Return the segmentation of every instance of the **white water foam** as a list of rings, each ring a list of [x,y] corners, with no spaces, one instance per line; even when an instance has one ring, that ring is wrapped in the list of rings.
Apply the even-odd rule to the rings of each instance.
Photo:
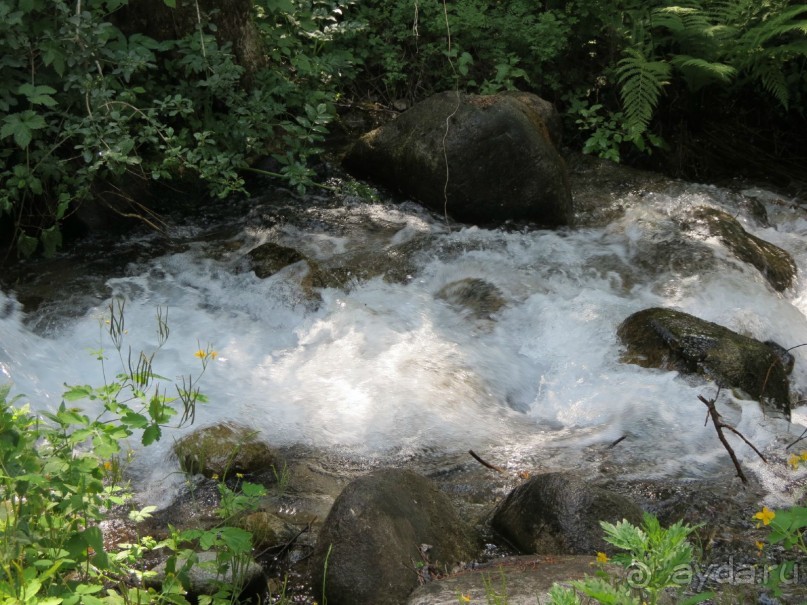
[[[616,328],[631,313],[652,306],[670,306],[763,340],[775,340],[787,348],[807,341],[807,289],[802,278],[785,294],[774,292],[757,270],[734,261],[718,241],[706,237],[699,243],[717,259],[703,271],[683,272],[671,257],[669,266],[641,267],[643,246],[667,237],[659,230],[680,208],[697,203],[713,203],[707,192],[671,196],[657,195],[605,228],[564,231],[507,232],[469,227],[449,232],[441,222],[411,208],[350,205],[329,212],[349,224],[357,216],[383,226],[370,234],[343,229],[331,233],[291,226],[269,232],[253,228],[241,249],[216,257],[204,243],[138,266],[108,280],[109,295],[126,301],[127,346],[150,353],[156,340],[156,307],[167,308],[171,336],[155,358],[155,371],[173,380],[200,369],[193,352],[209,344],[220,355],[208,367],[201,386],[211,401],[198,407],[197,427],[229,419],[256,429],[272,445],[302,443],[382,458],[423,452],[498,451],[499,458],[576,466],[589,463],[584,450],[601,449],[625,434],[625,440],[608,454],[631,477],[702,477],[728,462],[712,426],[703,426],[706,409],[697,396],[713,397],[717,389],[712,383],[621,363]],[[104,333],[105,301],[78,319],[66,319],[47,336],[32,332],[10,294],[0,294],[0,374],[36,406],[58,406],[65,384],[100,384],[104,381],[101,366],[88,351],[106,348],[108,376],[120,368]],[[319,305],[313,305],[299,285],[300,266],[290,267],[262,281],[251,272],[235,272],[233,259],[266,238],[292,243],[321,258],[374,244],[379,250],[429,234],[433,243],[418,253],[417,271],[406,283],[388,283],[379,277],[353,283],[349,289],[324,288]],[[718,409],[759,447],[778,455],[781,471],[757,463],[753,452],[738,443],[737,453],[776,493],[786,489],[783,443],[799,434],[801,427],[763,416],[757,403],[722,393]],[[507,304],[489,319],[479,320],[435,296],[446,284],[465,278],[484,279],[497,287]],[[807,219],[795,211],[791,220],[775,228],[747,229],[792,252],[802,270],[807,269]],[[141,470],[153,481],[172,475],[177,465],[168,458],[168,447],[185,431],[173,431],[156,447],[142,453]],[[807,350],[795,349],[794,393],[807,391]]]

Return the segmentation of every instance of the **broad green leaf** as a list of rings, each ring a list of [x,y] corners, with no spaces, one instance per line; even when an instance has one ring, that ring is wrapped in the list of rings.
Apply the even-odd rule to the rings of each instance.
[[[63,398],[68,401],[73,401],[88,398],[93,393],[93,389],[88,385],[71,386],[65,385],[70,389],[63,394]]]
[[[40,234],[40,239],[43,245],[43,253],[45,257],[52,257],[56,251],[62,244],[62,236],[61,231],[57,225],[54,225],[49,228],[44,230]]]
[[[5,138],[12,136],[16,144],[22,149],[27,148],[31,141],[33,136],[33,131],[44,128],[46,123],[43,117],[32,110],[28,110],[5,116],[2,128],[0,128],[0,138]]]
[[[144,431],[142,437],[142,445],[147,446],[159,440],[161,436],[161,428],[157,425],[149,425]]]
[[[251,552],[252,544],[252,534],[244,529],[233,527],[224,527],[219,529],[221,539],[233,553],[238,554]]]
[[[29,103],[36,105],[44,105],[50,108],[58,104],[51,95],[56,94],[56,90],[50,86],[38,85],[37,86],[27,83],[19,86],[17,93],[26,96]]]
[[[22,233],[18,236],[17,243],[17,248],[19,253],[23,258],[27,258],[33,255],[37,248],[38,244],[37,238],[29,236],[26,234]]]

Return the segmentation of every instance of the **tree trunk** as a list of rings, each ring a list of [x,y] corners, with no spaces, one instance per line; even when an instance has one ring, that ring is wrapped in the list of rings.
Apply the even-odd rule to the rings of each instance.
[[[244,69],[243,84],[249,86],[256,72],[266,65],[261,38],[253,19],[253,0],[177,0],[175,8],[167,7],[164,0],[129,0],[129,2],[112,16],[113,21],[125,34],[141,33],[160,41],[182,38],[199,30],[200,24],[211,23],[216,26],[215,34],[219,44],[231,43],[236,62]]]

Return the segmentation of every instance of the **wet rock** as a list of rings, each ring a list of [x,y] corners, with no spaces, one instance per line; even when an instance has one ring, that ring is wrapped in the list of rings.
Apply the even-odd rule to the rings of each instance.
[[[273,468],[281,469],[284,464],[277,452],[257,438],[257,432],[244,427],[231,424],[219,424],[199,429],[178,441],[173,449],[179,459],[182,470],[190,474],[201,474],[207,477],[217,476],[221,479],[238,473],[245,474],[261,474],[271,478]]]
[[[381,469],[352,481],[337,498],[321,530],[313,562],[316,586],[324,586],[328,603],[335,605],[396,605],[405,601],[407,596],[418,584],[418,572],[428,566],[445,569],[471,559],[477,554],[470,530],[457,514],[447,496],[438,490],[431,481],[411,471],[398,469]],[[327,562],[327,577],[323,578]]]
[[[509,220],[526,220],[553,227],[572,224],[574,212],[565,164],[554,146],[560,141],[559,115],[548,102],[528,93],[513,93],[488,96],[477,96],[446,92],[437,94],[414,106],[395,120],[362,136],[348,152],[344,161],[346,168],[357,176],[370,178],[413,197],[439,213],[447,212],[461,222],[499,223]],[[450,175],[446,183],[446,156]]]
[[[224,557],[219,556],[217,561],[217,553],[210,551],[206,551],[193,554],[191,558],[178,556],[175,565],[176,572],[183,580],[183,584],[187,591],[187,596],[194,600],[203,595],[214,595],[219,591],[222,581],[241,588],[236,595],[245,600],[262,592],[266,585],[266,579],[261,566],[250,558],[248,562],[235,566]],[[152,570],[157,574],[146,582],[148,586],[159,587],[165,582],[168,567],[166,562],[162,562]]]
[[[495,509],[490,525],[510,543],[526,554],[593,554],[597,552],[614,553],[614,547],[604,541],[600,521],[615,523],[624,519],[639,525],[642,520],[642,510],[637,504],[622,495],[594,486],[579,478],[566,473],[547,473],[533,477],[513,490]]]
[[[267,242],[258,246],[247,253],[250,260],[251,268],[255,273],[258,278],[264,279],[276,273],[287,266],[308,259],[295,249],[271,242]]]
[[[497,560],[491,564],[471,570],[464,570],[458,574],[424,584],[417,589],[406,601],[406,605],[457,605],[459,594],[470,598],[470,603],[498,603],[493,594],[509,605],[545,605],[552,602],[547,594],[555,582],[567,584],[593,574],[596,570],[593,556],[520,556]]]
[[[693,213],[694,226],[704,226],[711,236],[719,238],[737,259],[750,264],[758,269],[775,290],[782,291],[791,286],[796,274],[796,266],[791,256],[784,250],[745,231],[736,219],[724,211],[709,207],[699,207]]]
[[[486,319],[506,305],[501,291],[496,286],[484,280],[476,278],[466,278],[448,283],[436,293],[436,297],[443,300],[478,319]]]
[[[618,336],[626,347],[622,360],[645,367],[674,370],[685,373],[700,373],[715,381],[719,386],[740,390],[747,396],[759,401],[766,412],[790,417],[789,383],[780,353],[767,344],[734,332],[724,327],[672,309],[650,308],[631,315],[618,327]]]
[[[274,514],[264,511],[258,511],[245,516],[237,521],[240,527],[252,533],[253,539],[253,546],[260,551],[284,546],[290,543],[300,532],[293,526]]]

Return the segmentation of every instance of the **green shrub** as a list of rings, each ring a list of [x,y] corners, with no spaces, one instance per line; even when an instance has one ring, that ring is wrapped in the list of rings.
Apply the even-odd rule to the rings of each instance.
[[[70,386],[57,410],[33,413],[28,405],[19,406],[16,398],[9,400],[9,386],[0,387],[0,604],[37,603],[46,605],[160,603],[186,604],[187,571],[197,560],[196,549],[215,551],[214,570],[221,579],[216,595],[200,598],[200,603],[234,603],[242,589],[243,571],[251,558],[252,542],[250,532],[225,525],[210,529],[172,530],[168,538],[160,542],[146,536],[130,544],[108,545],[101,524],[114,508],[129,504],[132,493],[122,474],[122,441],[137,434],[144,446],[159,440],[166,424],[179,415],[179,425],[192,419],[196,404],[204,400],[196,384],[215,354],[209,347],[196,353],[202,362],[202,371],[176,385],[177,397],[169,396],[152,367],[155,354],[141,354],[136,362],[121,355],[124,333],[123,304],[112,304],[106,325],[123,371],[102,387]],[[222,485],[221,518],[226,520],[241,511],[253,509],[264,488],[243,482],[236,491]],[[169,548],[168,573],[159,590],[145,587],[142,581],[154,573],[143,571],[143,557],[148,551]],[[131,510],[128,517],[136,523],[148,518],[155,507]],[[158,314],[158,350],[169,333],[162,314]],[[100,411],[91,415],[72,402],[89,399]],[[97,351],[98,358],[106,364],[106,352]]]
[[[602,568],[594,577],[572,583],[573,589],[555,585],[550,594],[553,605],[580,605],[578,593],[583,594],[599,603],[618,605],[638,605],[645,603],[656,605],[664,592],[671,588],[680,594],[692,581],[694,556],[693,549],[687,538],[696,528],[678,522],[665,529],[654,516],[645,512],[642,527],[637,527],[626,521],[613,524],[601,521],[606,541],[623,551],[613,557],[612,561],[624,569],[624,573],[609,572]],[[680,605],[699,603],[714,596],[710,593],[703,593],[676,602]],[[598,553],[598,563],[606,563],[611,560],[602,553]]]
[[[256,2],[256,21],[266,46],[269,65],[254,75],[251,87],[242,86],[243,68],[236,63],[230,48],[216,43],[214,24],[201,14],[198,30],[181,39],[158,41],[138,32],[127,34],[114,24],[114,15],[128,0],[86,0],[78,4],[64,0],[0,0],[0,147],[0,230],[10,233],[20,255],[27,256],[39,249],[50,254],[61,245],[60,224],[77,206],[110,190],[117,192],[104,200],[123,214],[145,214],[127,190],[140,181],[182,179],[192,176],[206,182],[212,195],[221,197],[243,190],[242,172],[254,159],[271,154],[281,166],[277,173],[301,190],[312,181],[306,159],[316,152],[333,117],[337,78],[350,70],[351,58],[349,52],[328,52],[329,41],[342,30],[335,20],[340,5],[298,0]]]

